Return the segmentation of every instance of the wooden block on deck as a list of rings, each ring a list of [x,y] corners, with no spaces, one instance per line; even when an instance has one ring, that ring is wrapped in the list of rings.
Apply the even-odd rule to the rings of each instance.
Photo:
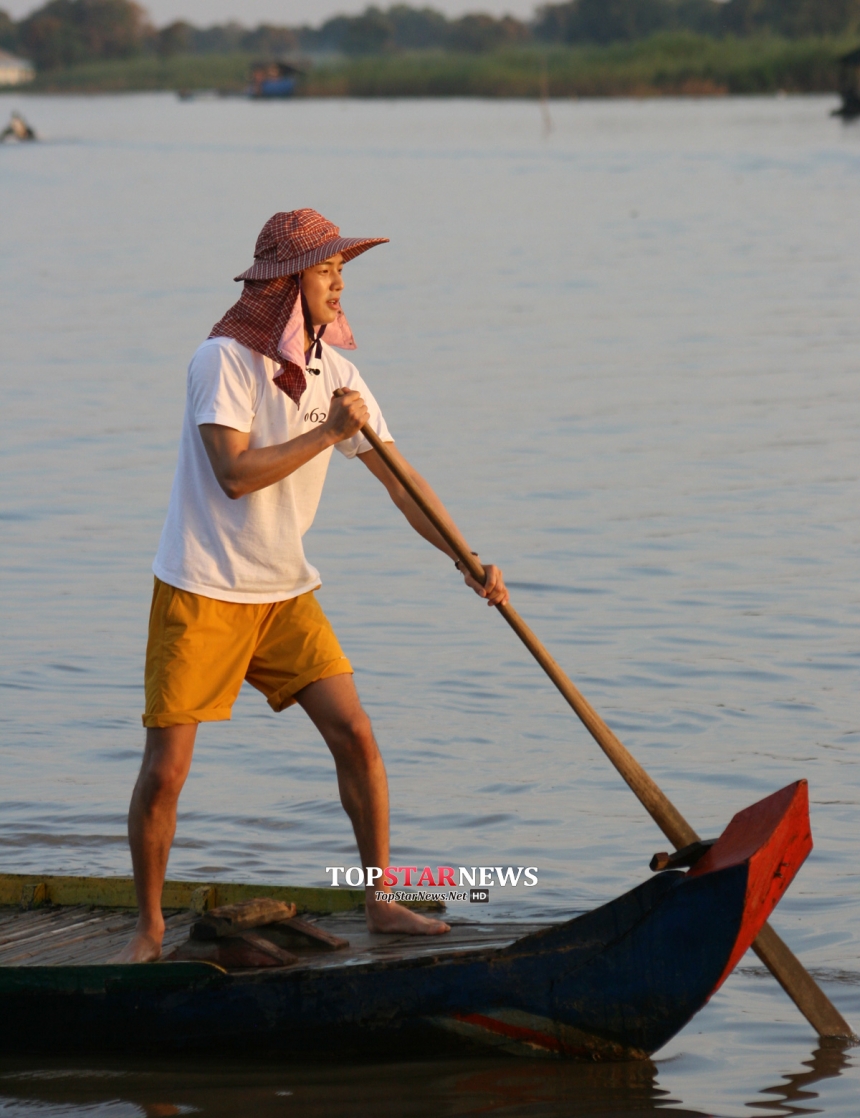
[[[274,922],[261,928],[260,935],[287,949],[296,950],[332,952],[349,948],[349,940],[336,936],[313,924],[298,918],[294,918],[289,920]]]
[[[241,931],[291,919],[296,915],[296,905],[265,898],[257,898],[231,905],[226,905],[211,909],[192,925],[191,940],[207,941],[232,936]]]
[[[173,950],[165,957],[165,961],[204,961],[216,963],[228,970],[253,968],[290,966],[298,961],[297,957],[254,931],[246,930],[234,935],[205,941],[190,939]]]

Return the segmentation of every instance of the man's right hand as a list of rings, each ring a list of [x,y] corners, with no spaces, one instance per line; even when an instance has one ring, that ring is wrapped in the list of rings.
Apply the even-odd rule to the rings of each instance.
[[[336,391],[332,398],[328,415],[322,428],[337,442],[352,438],[370,418],[369,411],[358,391],[340,388]]]

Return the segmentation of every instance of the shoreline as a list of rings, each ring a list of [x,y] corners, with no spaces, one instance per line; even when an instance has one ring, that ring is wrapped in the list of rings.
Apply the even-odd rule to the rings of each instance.
[[[295,98],[475,98],[540,99],[692,97],[790,93],[835,93],[837,86],[839,56],[856,44],[847,37],[788,40],[771,37],[720,40],[689,34],[660,34],[636,43],[591,47],[541,49],[531,46],[475,56],[429,51],[355,58],[313,66],[301,81]],[[178,55],[164,60],[148,55],[121,61],[88,64],[37,76],[35,82],[1,89],[12,94],[82,94],[165,91],[245,96],[253,55]]]
[[[299,97],[262,99],[262,103],[285,103],[329,101],[349,101],[369,103],[383,101],[399,102],[457,101],[522,103],[556,105],[583,102],[708,101],[750,100],[767,101],[812,97],[822,98],[831,97],[837,104],[839,95],[833,90],[788,91],[781,89],[756,93],[712,92],[679,92],[666,89],[654,92],[631,92],[574,96],[552,96],[546,99],[534,97],[466,95],[455,94],[430,96],[412,95],[368,96],[357,94],[316,95]],[[177,90],[169,88],[155,89],[118,89],[30,90],[25,93],[19,88],[0,88],[0,98],[65,98],[96,99],[104,97],[162,95],[180,100],[217,102],[230,101],[251,101],[255,99],[241,93],[221,92],[206,89],[191,92],[190,96],[180,98]]]

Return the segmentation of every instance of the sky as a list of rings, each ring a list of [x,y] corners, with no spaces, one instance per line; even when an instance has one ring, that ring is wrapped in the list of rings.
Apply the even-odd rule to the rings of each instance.
[[[286,25],[310,24],[315,26],[335,14],[356,14],[367,8],[372,0],[138,0],[148,11],[154,23],[161,26],[177,19],[184,19],[200,27],[235,20],[249,27],[264,22]],[[510,14],[521,18],[530,17],[541,0],[412,0],[415,7],[431,7],[450,16],[479,11],[497,15]],[[16,20],[42,6],[45,0],[0,0],[0,7]],[[377,6],[385,8],[396,0],[376,0]]]

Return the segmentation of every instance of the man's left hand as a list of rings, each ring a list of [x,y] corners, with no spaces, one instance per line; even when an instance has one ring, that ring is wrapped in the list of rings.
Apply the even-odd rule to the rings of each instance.
[[[488,600],[488,606],[508,605],[509,599],[509,594],[504,582],[502,571],[497,567],[488,563],[484,568],[486,573],[486,581],[483,586],[471,576],[468,572],[464,572],[464,582],[480,596]]]

